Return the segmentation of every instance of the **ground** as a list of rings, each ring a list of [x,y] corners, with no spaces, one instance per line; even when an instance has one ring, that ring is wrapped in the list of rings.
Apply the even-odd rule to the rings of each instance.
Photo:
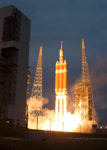
[[[84,141],[78,140],[73,140],[59,141],[61,140],[47,142],[45,141],[41,141],[37,142],[31,141],[27,142],[29,141],[13,140],[8,140],[0,139],[0,150],[72,150],[77,149],[88,150],[92,149],[93,150],[106,150],[107,148],[107,141],[88,141],[82,140]]]
[[[56,132],[51,132],[52,136],[52,141],[25,141],[23,140],[24,134],[24,132],[28,130],[29,129],[21,128],[17,128],[1,127],[0,130],[0,136],[1,134],[0,143],[0,150],[70,150],[74,149],[91,150],[89,149],[96,150],[106,150],[107,148],[107,140],[97,140],[95,139],[100,137],[101,139],[103,138],[107,138],[107,135],[89,134],[70,133]],[[4,136],[5,137],[14,137],[19,139],[20,140],[14,139],[5,139],[1,138]],[[90,140],[86,137],[93,138],[95,138],[94,140]],[[78,138],[80,138],[85,138],[82,140]],[[72,137],[72,139],[70,138],[68,137]],[[64,137],[63,139],[61,138]],[[36,132],[35,130],[34,132]],[[42,132],[44,132],[43,130]],[[57,137],[59,138],[56,138]]]

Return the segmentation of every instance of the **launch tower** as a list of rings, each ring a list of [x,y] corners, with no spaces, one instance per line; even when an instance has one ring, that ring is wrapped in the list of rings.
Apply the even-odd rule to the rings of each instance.
[[[84,39],[82,39],[82,82],[76,85],[75,90],[75,108],[78,113],[79,111],[79,113],[81,116],[81,120],[85,120],[83,119],[89,120],[93,120],[93,116],[94,102],[92,94],[92,87],[90,77],[89,69],[88,65],[86,52]]]
[[[67,64],[66,60],[63,60],[64,56],[63,47],[63,43],[61,40],[61,48],[59,52],[59,61],[56,62],[55,73],[55,91],[56,95],[55,108],[55,112],[56,120],[57,124],[58,122],[60,123],[64,123],[64,119],[67,111],[67,95],[66,97],[67,91]]]
[[[37,116],[42,115],[42,46],[40,46],[40,49],[38,59],[36,70],[34,79],[32,91],[31,96],[32,100],[35,100],[36,102],[36,108],[33,108],[35,109],[30,111],[35,111],[35,115]]]

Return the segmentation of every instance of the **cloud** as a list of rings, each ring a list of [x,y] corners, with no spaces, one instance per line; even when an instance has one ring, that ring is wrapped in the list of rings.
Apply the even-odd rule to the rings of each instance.
[[[107,102],[106,98],[107,94],[106,93],[105,88],[107,88],[107,55],[96,55],[95,61],[91,66],[90,68],[91,72],[91,78],[94,96],[95,103],[98,108],[101,109],[99,108],[103,109],[107,108]]]
[[[38,99],[30,97],[27,101],[27,105],[31,107],[28,109],[32,109],[36,110],[36,107],[37,109],[40,105],[40,107],[48,103],[49,103],[49,102],[48,98],[43,97],[38,100]],[[41,102],[42,100],[42,104]],[[38,107],[38,105],[39,105],[39,106]]]
[[[68,91],[69,91],[67,95],[68,105],[69,103],[68,107],[68,111],[72,113],[74,113],[75,107],[75,86],[79,83],[81,82],[81,76],[79,76],[75,81],[75,83],[71,86],[68,87]]]

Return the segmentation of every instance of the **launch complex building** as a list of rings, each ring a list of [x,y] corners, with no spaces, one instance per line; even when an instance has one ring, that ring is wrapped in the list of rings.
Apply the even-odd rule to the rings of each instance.
[[[31,20],[21,12],[15,7],[12,5],[11,5],[4,7],[0,8],[0,125],[17,126],[23,126],[23,127],[27,126],[27,115],[25,115],[26,105],[26,99],[27,93],[26,95],[27,84],[29,81],[28,77],[30,77],[30,73],[28,70],[29,47],[30,35],[30,30]]]

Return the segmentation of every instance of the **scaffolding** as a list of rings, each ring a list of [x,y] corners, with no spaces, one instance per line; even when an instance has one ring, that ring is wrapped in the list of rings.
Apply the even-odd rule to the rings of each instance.
[[[75,87],[75,108],[77,112],[80,112],[81,118],[81,120],[85,120],[83,119],[89,120],[93,120],[95,115],[95,112],[93,115],[93,113],[95,109],[92,90],[92,85],[91,83],[89,70],[87,58],[85,46],[84,39],[82,39],[82,82],[77,84]]]
[[[40,49],[38,59],[36,70],[34,79],[32,91],[31,96],[32,100],[35,101],[36,105],[34,109],[30,111],[34,111],[35,112],[35,116],[41,116],[42,114],[42,46],[40,46]]]
[[[16,87],[17,72],[18,64],[18,49],[14,48],[15,47],[11,47],[9,48],[5,48],[1,50],[0,67],[0,118],[7,118],[8,110],[8,106],[9,104],[14,105],[15,101]]]
[[[79,109],[76,111],[80,112],[81,116],[81,120],[85,120],[84,119],[88,120],[92,120],[92,112],[93,104],[92,91],[92,87],[90,83],[80,83],[76,85],[75,90],[76,90],[75,95],[76,105],[76,109]]]

